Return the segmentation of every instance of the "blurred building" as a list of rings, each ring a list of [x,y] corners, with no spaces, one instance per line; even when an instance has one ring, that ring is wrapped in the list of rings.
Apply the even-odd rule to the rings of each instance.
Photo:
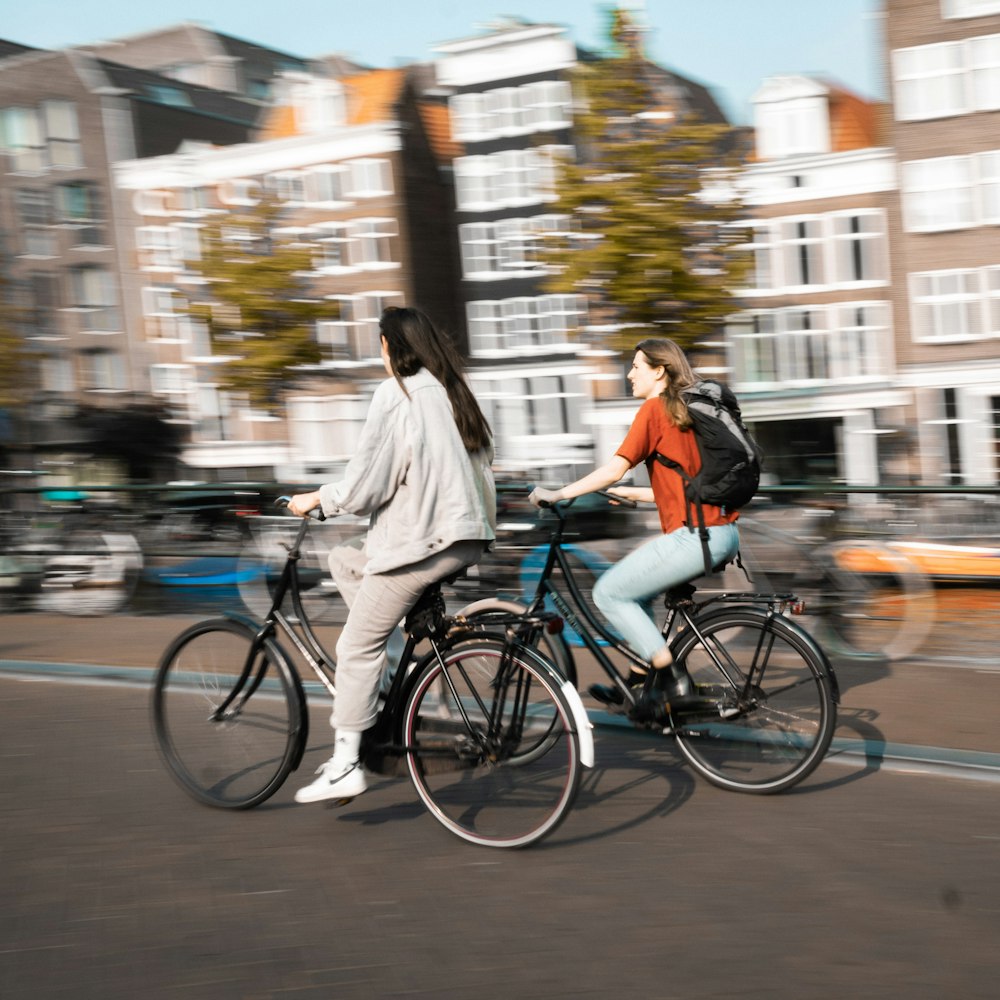
[[[385,306],[419,302],[447,329],[459,328],[455,245],[445,164],[453,152],[441,108],[418,98],[421,67],[359,73],[339,79],[288,71],[275,81],[272,106],[255,141],[219,148],[188,143],[170,155],[119,163],[115,173],[130,215],[133,252],[127,259],[126,312],[130,329],[149,361],[143,376],[153,394],[169,402],[176,419],[188,425],[192,436],[183,461],[199,478],[227,480],[324,477],[353,454],[373,380],[384,378],[377,322]],[[255,409],[246,397],[219,385],[219,364],[226,360],[210,342],[206,326],[190,315],[191,303],[210,296],[199,268],[201,232],[206,222],[269,196],[281,202],[280,235],[314,248],[311,294],[337,301],[340,318],[316,324],[324,358],[286,399],[285,418]]]
[[[739,291],[746,308],[730,319],[727,328],[731,381],[740,397],[745,419],[752,423],[767,455],[767,474],[776,482],[845,482],[871,485],[885,480],[884,440],[902,435],[908,394],[896,386],[896,353],[891,292],[889,220],[896,189],[894,151],[883,143],[883,109],[829,82],[801,76],[769,77],[754,96],[755,152],[741,180],[744,203],[750,212],[748,253],[753,257],[746,288]]]
[[[582,294],[553,294],[544,289],[546,273],[539,247],[546,233],[566,231],[569,219],[555,212],[555,168],[559,161],[584,156],[574,134],[573,70],[598,57],[575,47],[562,26],[507,19],[474,36],[435,46],[437,92],[447,97],[453,138],[463,149],[453,162],[456,224],[461,256],[461,294],[472,365],[471,380],[497,436],[498,469],[511,474],[544,474],[547,480],[572,478],[594,463],[595,432],[603,446],[607,427],[616,447],[632,415],[617,405],[615,415],[595,414],[594,399],[620,397],[625,384],[617,358],[610,365],[593,343],[601,341]],[[649,62],[648,74],[664,105],[708,123],[726,120],[706,88]]]
[[[258,102],[116,63],[79,50],[43,51],[5,42],[0,48],[0,228],[9,310],[33,355],[37,394],[30,411],[34,447],[54,452],[80,438],[71,418],[79,403],[114,405],[137,387],[135,375],[141,361],[127,333],[121,293],[124,230],[111,183],[112,162],[161,154],[188,139],[223,144],[244,141],[252,135],[262,109]]]
[[[1000,219],[1000,0],[886,0],[887,73],[894,97],[891,141],[898,158],[899,200],[890,217],[898,383],[912,398],[905,432],[912,437],[920,461],[915,472],[920,482],[954,484],[1000,483],[1000,251],[996,235]]]

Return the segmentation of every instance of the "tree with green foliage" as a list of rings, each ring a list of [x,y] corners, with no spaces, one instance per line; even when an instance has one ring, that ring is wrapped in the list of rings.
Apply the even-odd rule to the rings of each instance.
[[[202,229],[203,249],[198,268],[208,283],[211,300],[192,303],[191,314],[207,322],[215,352],[228,359],[220,371],[222,388],[246,392],[252,404],[267,409],[277,409],[285,392],[302,378],[307,368],[320,362],[320,348],[315,335],[316,320],[338,318],[337,304],[312,294],[310,275],[313,270],[316,245],[279,232],[281,207],[274,199],[265,199],[255,206],[229,214]]]
[[[573,85],[583,110],[576,119],[578,160],[560,166],[555,211],[570,216],[568,229],[546,239],[545,260],[554,269],[547,282],[549,291],[587,295],[592,321],[621,328],[608,337],[608,346],[623,350],[635,343],[637,329],[670,337],[686,348],[717,329],[736,305],[731,289],[738,286],[746,267],[745,256],[736,249],[746,238],[737,225],[743,209],[729,184],[741,162],[732,126],[702,123],[684,115],[672,100],[664,73],[644,58],[638,33],[625,10],[611,11],[612,57],[580,65]]]

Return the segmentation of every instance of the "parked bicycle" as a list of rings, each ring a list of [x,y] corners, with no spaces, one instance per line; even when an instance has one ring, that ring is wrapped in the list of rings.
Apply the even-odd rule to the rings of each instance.
[[[844,512],[833,508],[784,509],[780,525],[767,520],[764,513],[740,516],[741,550],[751,578],[758,584],[794,590],[803,600],[824,646],[836,655],[851,659],[902,659],[917,650],[934,624],[936,603],[932,580],[901,550],[876,538],[864,537],[858,525],[844,524]]]
[[[552,832],[566,816],[575,799],[583,766],[592,766],[594,754],[590,724],[578,694],[540,654],[517,638],[512,627],[500,632],[473,627],[445,613],[439,584],[428,589],[406,620],[407,643],[375,724],[362,741],[362,762],[369,770],[385,774],[408,773],[424,806],[451,832],[475,844],[505,848],[526,847]],[[285,636],[334,698],[336,665],[315,634],[301,598],[297,569],[310,521],[303,519],[292,542],[263,624],[236,613],[198,623],[179,635],[163,654],[153,686],[152,713],[156,740],[168,769],[184,790],[202,803],[223,808],[247,809],[269,799],[301,762],[308,740],[309,718],[302,679],[279,638]],[[544,629],[551,616],[542,612],[522,619],[526,628]],[[417,658],[417,645],[424,640],[430,649]],[[288,597],[294,619],[281,609]]]
[[[804,609],[792,593],[719,593],[697,601],[691,584],[676,588],[666,595],[666,618],[662,630],[675,662],[687,668],[701,697],[693,707],[677,712],[656,693],[654,671],[648,671],[646,683],[637,694],[615,666],[609,653],[643,669],[648,665],[600,620],[585,597],[563,543],[570,501],[550,506],[556,520],[534,595],[526,604],[495,599],[480,600],[463,608],[459,615],[488,629],[511,616],[523,615],[521,638],[537,645],[556,664],[562,674],[575,682],[576,670],[572,649],[561,634],[543,628],[537,619],[550,603],[580,637],[584,645],[624,698],[623,713],[635,724],[673,737],[687,762],[710,782],[726,789],[752,793],[773,793],[788,789],[808,776],[823,759],[834,733],[839,692],[836,677],[825,653],[809,634],[786,616]]]

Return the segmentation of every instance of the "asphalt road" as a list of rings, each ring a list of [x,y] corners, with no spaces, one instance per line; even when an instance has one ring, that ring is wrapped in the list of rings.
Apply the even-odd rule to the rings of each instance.
[[[1,677],[0,996],[7,1000],[65,998],[434,998],[777,997],[996,998],[1000,921],[1000,785],[829,761],[795,791],[765,799],[718,791],[684,768],[669,743],[624,730],[598,731],[598,761],[565,825],[542,845],[520,852],[498,852],[463,844],[424,811],[406,780],[376,780],[367,794],[344,809],[294,805],[292,792],[330,751],[320,705],[304,768],[266,805],[250,812],[224,812],[198,806],[175,787],[159,763],[148,728],[146,687]]]

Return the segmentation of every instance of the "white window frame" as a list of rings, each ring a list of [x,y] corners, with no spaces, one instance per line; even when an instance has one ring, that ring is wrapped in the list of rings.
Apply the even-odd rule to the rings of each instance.
[[[360,158],[345,162],[349,172],[346,194],[351,198],[370,198],[387,196],[393,194],[393,181],[391,164],[388,159],[372,158]]]
[[[990,337],[984,313],[986,299],[983,269],[949,269],[923,272],[911,272],[908,276],[908,288],[911,322],[911,337],[914,342],[935,344],[977,341]],[[957,279],[964,287],[952,290],[941,287],[951,279]],[[917,287],[921,284],[929,285],[928,291],[922,291]]]
[[[1000,0],[941,0],[941,16],[945,19],[962,19],[982,17],[1000,13]]]
[[[904,225],[908,232],[933,232],[970,228],[976,225],[975,171],[973,158],[969,156],[949,156],[908,161],[901,164],[901,190]]]
[[[968,78],[968,85],[973,110],[984,111],[1000,109],[1000,33],[967,39],[966,45],[966,55]]]
[[[381,270],[401,267],[400,263],[393,260],[392,253],[394,243],[399,234],[398,219],[391,217],[371,217],[350,220],[350,233],[353,240],[354,264],[361,270]]]
[[[829,229],[831,284],[837,287],[881,286],[888,283],[887,223],[885,210],[880,208],[853,209],[830,213],[826,218]],[[865,230],[863,222],[859,230],[838,231],[845,221],[849,226],[852,219],[875,221],[875,228]],[[854,276],[859,259],[862,272],[860,276]],[[851,261],[846,269],[845,260]],[[845,277],[845,270],[850,273]]]
[[[149,365],[149,380],[150,390],[154,396],[184,396],[189,395],[194,384],[194,371],[190,365],[165,364]]]
[[[520,296],[497,300],[479,300],[468,302],[466,308],[471,356],[493,357],[514,354],[537,354],[571,349],[570,333],[580,328],[586,320],[587,306],[585,297],[576,295],[551,294],[538,296]]]
[[[971,110],[966,77],[966,55],[964,41],[946,41],[927,45],[902,48],[892,51],[892,66],[894,89],[894,106],[896,119],[902,121],[927,120],[964,114]]]

